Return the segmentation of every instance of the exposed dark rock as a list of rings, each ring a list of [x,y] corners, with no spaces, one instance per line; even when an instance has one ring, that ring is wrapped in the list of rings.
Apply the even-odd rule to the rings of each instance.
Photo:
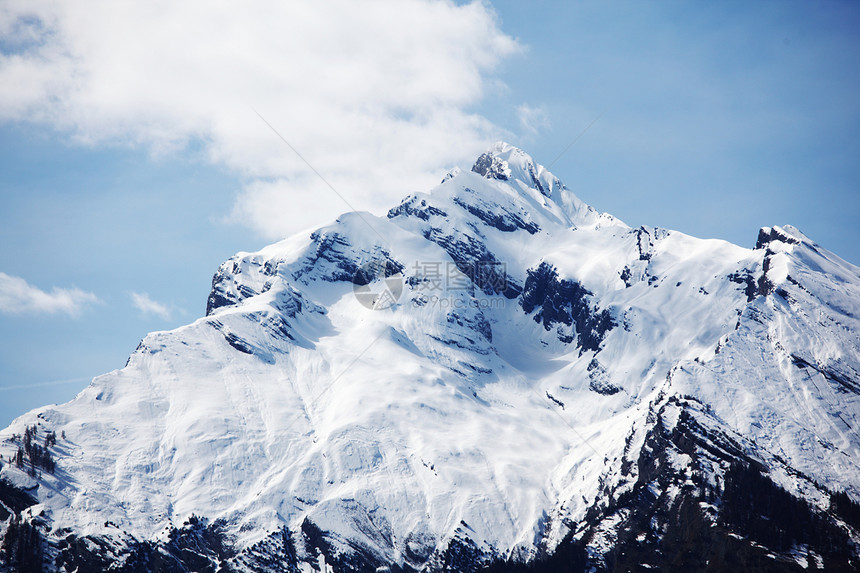
[[[616,394],[622,390],[619,386],[612,384],[605,368],[596,358],[591,360],[587,368],[589,379],[589,389],[601,395],[610,396]]]
[[[537,310],[533,318],[548,331],[558,324],[575,327],[577,344],[582,351],[598,350],[605,334],[616,325],[609,311],[592,308],[590,304],[592,293],[577,282],[569,279],[559,279],[555,267],[543,261],[537,268],[528,271],[520,303],[527,315]]]
[[[551,196],[552,190],[545,187],[540,180],[535,165],[532,161],[529,161],[526,166],[527,172],[535,189],[541,192],[541,194],[548,197]],[[552,185],[561,187],[560,181],[556,178],[553,178]]]
[[[475,573],[485,570],[491,561],[491,557],[481,550],[469,537],[458,532],[445,549],[441,556],[440,563],[431,570],[437,571],[455,571],[459,573]]]
[[[632,272],[629,266],[625,266],[620,274],[620,278],[624,283],[626,288],[632,287],[633,281],[631,280]]]
[[[485,153],[480,156],[472,167],[472,171],[480,175],[489,179],[495,179],[503,181],[507,181],[511,172],[506,162],[498,157],[489,153]]]
[[[759,230],[755,248],[758,249],[766,248],[769,243],[773,241],[777,241],[788,244],[798,244],[801,242],[796,238],[791,236],[781,231],[775,227],[764,227]]]
[[[457,176],[461,171],[459,167],[454,167],[447,172],[441,181],[440,184],[442,184],[451,179]]]
[[[169,554],[177,556],[180,561],[194,571],[216,571],[220,563],[234,556],[236,552],[233,548],[230,538],[226,535],[226,521],[220,520],[211,523],[206,519],[191,515],[181,528],[171,530],[165,546]]]
[[[768,248],[763,259],[762,273],[757,282],[757,295],[767,296],[773,292],[776,286],[767,276],[767,274],[771,267],[771,258],[775,253]]]
[[[209,324],[223,335],[226,342],[232,347],[238,351],[258,358],[269,365],[275,362],[272,352],[266,349],[255,345],[233,332],[221,322],[216,320],[210,320]],[[263,315],[257,313],[249,317],[260,322],[263,322]],[[285,331],[284,335],[291,338],[289,331]],[[274,327],[276,323],[270,323]]]
[[[407,198],[398,206],[389,210],[387,216],[390,220],[400,216],[413,216],[424,221],[429,221],[431,217],[447,217],[447,213],[444,211],[428,204],[425,199],[419,199],[414,195]]]
[[[391,258],[389,252],[381,247],[376,247],[370,251],[355,248],[346,236],[336,232],[327,232],[317,231],[310,235],[315,244],[313,252],[306,256],[300,269],[293,273],[293,278],[298,279],[318,267],[320,272],[319,278],[328,282],[336,282],[340,281],[353,282],[360,279],[372,265],[384,264],[385,268],[394,269],[399,273],[406,267]]]
[[[848,534],[830,516],[784,490],[763,473],[766,469],[734,439],[720,432],[707,429],[696,419],[707,415],[696,402],[686,398],[673,398],[659,411],[638,457],[633,487],[613,496],[606,506],[595,506],[586,523],[580,525],[579,541],[566,541],[568,551],[580,556],[598,533],[600,523],[611,517],[619,520],[613,529],[617,539],[612,550],[603,555],[586,554],[584,566],[567,569],[571,571],[728,571],[804,571],[792,554],[800,546],[822,558],[827,571],[851,571],[860,565],[857,554]],[[677,424],[670,430],[662,420],[666,407],[681,409]],[[506,571],[556,571],[536,562],[524,568],[500,569]],[[715,486],[705,476],[716,466],[722,468],[723,477]],[[672,466],[678,454],[686,454],[690,461],[684,472]]]
[[[321,278],[330,282],[341,281],[352,281],[362,262],[355,260],[348,237],[336,232],[316,232],[312,233],[311,238],[315,243],[315,251],[306,260],[303,268],[300,273],[308,272],[322,261],[333,264],[333,268]]]
[[[637,239],[637,246],[639,254],[639,260],[645,261],[649,261],[653,253],[654,243],[654,239],[648,229],[643,226],[634,231]]]
[[[832,365],[825,366],[812,364],[798,355],[792,354],[791,357],[793,365],[802,369],[809,369],[822,375],[830,382],[835,384],[838,390],[842,392],[848,392],[856,394],[860,394],[860,375],[854,371],[853,375],[839,371],[840,364],[838,362]]]
[[[206,316],[210,315],[219,308],[236,304],[247,298],[261,294],[242,282],[238,277],[245,275],[242,271],[243,265],[251,267],[252,271],[270,277],[277,275],[278,267],[278,262],[270,260],[263,264],[254,259],[239,259],[235,257],[222,264],[213,276],[211,289],[207,299]],[[267,281],[263,287],[262,292],[269,290],[272,285],[272,281]]]
[[[405,570],[394,564],[383,563],[371,550],[352,541],[339,539],[337,545],[347,544],[346,550],[342,547],[336,548],[334,541],[328,533],[322,531],[311,520],[305,519],[301,528],[306,553],[310,555],[323,555],[327,564],[337,573],[355,572],[360,573],[374,573],[383,567],[393,572],[400,572]],[[411,568],[406,571],[413,571]]]
[[[543,552],[527,563],[503,557],[490,548],[482,549],[470,538],[468,525],[462,524],[449,544],[432,556],[427,553],[410,555],[405,566],[383,563],[370,549],[333,536],[306,519],[299,532],[305,560],[315,569],[320,554],[335,572],[374,572],[382,568],[393,571],[520,573],[530,572],[639,571],[804,571],[794,556],[801,547],[814,570],[819,559],[826,571],[856,571],[860,563],[850,535],[833,515],[855,530],[860,524],[860,505],[841,492],[830,492],[832,516],[785,491],[766,475],[763,464],[749,454],[749,446],[715,428],[707,409],[691,397],[672,397],[656,411],[638,456],[621,464],[622,472],[633,480],[632,486],[607,492],[608,501],[596,502],[583,523],[570,525],[575,528],[552,552]],[[98,571],[188,573],[195,571],[211,573],[244,570],[259,572],[298,571],[299,561],[296,542],[285,528],[241,552],[237,552],[221,521],[212,522],[193,516],[180,528],[171,530],[164,542],[140,541],[126,535],[115,538],[72,535],[48,541],[33,525],[15,517],[2,542],[0,571],[66,570],[87,573]],[[615,520],[615,540],[606,554],[590,550],[607,518]],[[1,493],[5,505],[21,508],[34,500],[8,483]],[[678,419],[673,427],[664,421],[667,409],[677,409],[668,419]],[[675,467],[681,453],[689,460],[684,468]],[[707,478],[718,467],[717,482]],[[48,555],[57,555],[49,567]]]
[[[285,572],[292,573],[298,571],[298,560],[294,540],[289,530],[284,527],[246,549],[233,559],[223,568],[225,572],[237,570],[236,564],[241,564],[242,568],[257,573]]]
[[[545,393],[548,399],[550,400],[563,409],[565,408],[565,404],[547,391]]]
[[[358,268],[352,278],[352,284],[360,286],[366,285],[378,280],[391,277],[401,273],[404,269],[403,266],[389,259],[382,259],[377,261],[373,261]]]
[[[478,289],[487,295],[500,294],[509,299],[516,298],[523,290],[507,273],[506,264],[498,260],[487,248],[483,242],[466,234],[448,234],[436,228],[429,228],[424,233],[424,237],[437,244],[445,250],[451,258],[460,272],[467,276]]]
[[[205,518],[192,516],[179,528],[172,528],[164,542],[140,541],[128,535],[117,538],[92,536],[78,537],[71,534],[57,542],[56,568],[81,573],[93,573],[105,571],[116,571],[122,573],[143,573],[155,571],[167,573],[212,573],[232,570],[228,563],[237,553],[232,545],[232,539],[225,533],[225,523],[219,520],[211,523]]]
[[[535,222],[524,220],[523,216],[518,215],[507,210],[499,206],[486,204],[480,205],[465,201],[458,197],[454,197],[453,202],[461,207],[487,225],[505,232],[511,232],[521,229],[525,230],[531,234],[536,233],[541,229]]]
[[[14,486],[5,480],[0,479],[0,503],[10,511],[18,513],[39,502],[34,497],[27,492]]]
[[[239,264],[235,261],[228,261],[220,266],[213,277],[210,293],[207,299],[206,316],[211,315],[213,311],[219,308],[232,305],[237,303],[239,299],[230,289],[234,276],[239,272]]]
[[[479,311],[475,313],[466,313],[455,309],[447,313],[446,320],[449,324],[454,324],[468,329],[479,334],[489,342],[492,342],[492,331],[491,326],[483,313]],[[469,340],[473,345],[475,341]]]
[[[759,293],[759,289],[757,281],[750,270],[744,269],[743,271],[731,273],[726,277],[731,281],[735,283],[744,285],[744,293],[747,297],[747,301],[750,302],[756,298]]]

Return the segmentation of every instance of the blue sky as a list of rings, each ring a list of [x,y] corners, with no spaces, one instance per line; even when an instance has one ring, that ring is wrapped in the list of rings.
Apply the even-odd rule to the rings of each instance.
[[[255,250],[284,235],[326,222],[347,209],[255,115],[260,112],[356,206],[381,212],[409,192],[427,190],[453,164],[464,166],[495,139],[507,139],[547,165],[585,201],[634,225],[648,224],[752,246],[760,226],[790,223],[853,264],[860,264],[860,4],[849,2],[690,3],[686,2],[500,2],[473,4],[397,0],[367,4],[343,1],[264,3],[254,14],[234,14],[216,4],[188,2],[183,7],[49,1],[9,3],[0,11],[0,281],[0,425],[30,408],[72,398],[93,376],[121,367],[146,332],[177,327],[202,315],[211,277],[219,263],[238,251]],[[558,159],[559,154],[593,121],[587,132]]]

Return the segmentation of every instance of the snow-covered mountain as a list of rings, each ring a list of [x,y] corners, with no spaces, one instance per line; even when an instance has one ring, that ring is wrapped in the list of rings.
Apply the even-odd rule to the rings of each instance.
[[[0,532],[4,533],[0,570],[119,571],[473,571],[806,569],[855,570],[860,564],[860,272],[790,226],[763,228],[753,249],[647,226],[635,229],[590,207],[523,151],[501,142],[479,157],[470,171],[453,170],[429,193],[409,196],[383,216],[350,212],[328,226],[225,261],[215,274],[205,316],[178,330],[148,334],[123,369],[98,377],[73,401],[28,412],[0,434]]]

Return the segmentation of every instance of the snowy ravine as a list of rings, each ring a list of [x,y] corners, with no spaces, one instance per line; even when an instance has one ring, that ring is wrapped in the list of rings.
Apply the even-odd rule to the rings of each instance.
[[[226,261],[215,274],[205,316],[178,330],[148,334],[123,368],[99,377],[68,404],[34,409],[0,433],[0,571],[365,571],[806,570],[857,570],[860,562],[860,272],[790,226],[762,228],[753,249],[647,226],[636,229],[587,205],[521,150],[499,142],[467,170],[454,169],[429,193],[409,196],[383,216],[347,213],[332,224]]]

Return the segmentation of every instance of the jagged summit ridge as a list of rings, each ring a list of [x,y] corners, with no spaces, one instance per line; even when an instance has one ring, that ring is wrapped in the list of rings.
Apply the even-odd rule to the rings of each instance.
[[[496,143],[478,158],[470,170],[489,179],[495,179],[503,181],[515,180],[539,190],[544,196],[551,197],[554,190],[564,187],[562,183],[542,166],[537,164],[533,158],[520,149],[501,141]]]
[[[524,151],[502,141],[496,143],[478,158],[471,169],[472,172],[488,179],[507,182],[512,186],[521,190],[536,190],[546,199],[535,197],[543,206],[547,206],[546,198],[559,207],[565,213],[568,224],[590,224],[597,213],[577,197],[556,177]]]
[[[623,568],[623,557],[670,571],[673,555],[692,570],[733,557],[742,569],[772,562],[848,565],[859,537],[850,509],[860,494],[860,271],[787,226],[762,229],[755,250],[645,226],[634,229],[588,206],[524,152],[501,142],[480,156],[471,170],[453,170],[431,191],[409,196],[383,216],[347,214],[313,232],[229,259],[215,273],[205,316],[180,329],[147,335],[124,368],[98,378],[73,401],[29,412],[0,435],[2,459],[14,457],[27,427],[44,442],[49,431],[60,437],[48,449],[58,470],[41,474],[4,462],[0,475],[0,519],[3,535],[23,536],[12,515],[36,529],[47,559],[67,570],[150,570],[156,553],[180,570],[295,571],[324,570],[467,571],[485,565],[560,560],[571,570]],[[783,531],[773,507],[754,506],[763,519],[738,513],[752,494],[792,510],[798,527]],[[689,532],[702,562],[674,554],[680,531]],[[744,491],[738,475],[757,486],[755,492]]]

